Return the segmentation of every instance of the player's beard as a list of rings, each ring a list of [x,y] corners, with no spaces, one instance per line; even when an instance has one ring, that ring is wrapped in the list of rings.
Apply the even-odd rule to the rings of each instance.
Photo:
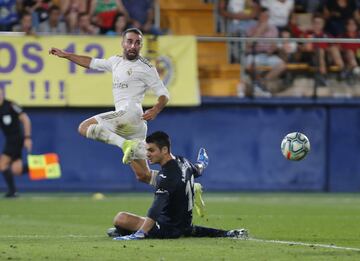
[[[127,60],[134,60],[138,58],[139,54],[140,53],[135,50],[128,50],[126,51],[125,52],[125,56]]]

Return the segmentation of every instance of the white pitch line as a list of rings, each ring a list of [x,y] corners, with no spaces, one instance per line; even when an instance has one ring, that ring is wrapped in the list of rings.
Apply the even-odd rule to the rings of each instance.
[[[106,237],[106,235],[74,235],[70,234],[68,235],[58,235],[54,236],[50,235],[0,235],[0,239],[21,238],[19,239],[32,238],[93,238]]]
[[[310,243],[309,243],[290,241],[270,240],[251,238],[246,239],[250,241],[269,243],[281,244],[294,245],[313,247],[317,247],[335,249],[341,250],[360,251],[360,248],[344,247],[333,245]],[[106,235],[76,235],[71,234],[67,235],[58,235],[54,236],[50,235],[0,235],[0,239],[5,239],[18,238],[22,239],[29,238],[95,238],[106,237]]]
[[[271,240],[260,239],[252,238],[248,238],[247,240],[259,242],[270,243],[280,244],[295,245],[306,246],[313,247],[317,247],[326,248],[343,250],[360,251],[360,248],[344,247],[333,245],[322,244],[310,243],[299,242],[289,241]]]

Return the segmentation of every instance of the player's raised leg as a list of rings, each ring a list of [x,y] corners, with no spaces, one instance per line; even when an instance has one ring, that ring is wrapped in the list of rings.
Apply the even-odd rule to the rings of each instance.
[[[103,142],[109,144],[115,145],[121,148],[125,140],[125,139],[118,135],[112,132],[106,127],[102,124],[98,122],[98,120],[94,117],[90,117],[92,118],[87,119],[80,123],[78,130],[81,135],[91,139]]]

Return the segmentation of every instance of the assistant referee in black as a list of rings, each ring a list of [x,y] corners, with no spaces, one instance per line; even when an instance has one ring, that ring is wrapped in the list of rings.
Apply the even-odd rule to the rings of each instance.
[[[31,131],[31,122],[27,114],[23,110],[23,109],[13,102],[4,98],[4,90],[0,88],[0,127],[4,133],[5,143],[3,151],[0,157],[0,171],[3,174],[8,190],[5,195],[6,198],[12,198],[17,196],[17,192],[13,175],[20,175],[25,171],[27,171],[23,165],[22,156],[22,150],[24,146],[30,153],[32,148]]]

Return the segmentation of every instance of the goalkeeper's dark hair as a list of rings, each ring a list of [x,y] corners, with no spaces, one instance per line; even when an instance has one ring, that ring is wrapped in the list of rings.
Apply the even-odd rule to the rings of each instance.
[[[162,131],[157,131],[147,136],[146,141],[146,143],[153,143],[157,145],[157,146],[160,150],[164,147],[167,147],[170,154],[171,149],[171,145],[169,135]]]
[[[126,34],[130,32],[137,34],[141,36],[143,36],[143,33],[141,32],[142,31],[136,28],[130,28],[126,29],[126,30],[122,32],[122,36],[125,37]]]

